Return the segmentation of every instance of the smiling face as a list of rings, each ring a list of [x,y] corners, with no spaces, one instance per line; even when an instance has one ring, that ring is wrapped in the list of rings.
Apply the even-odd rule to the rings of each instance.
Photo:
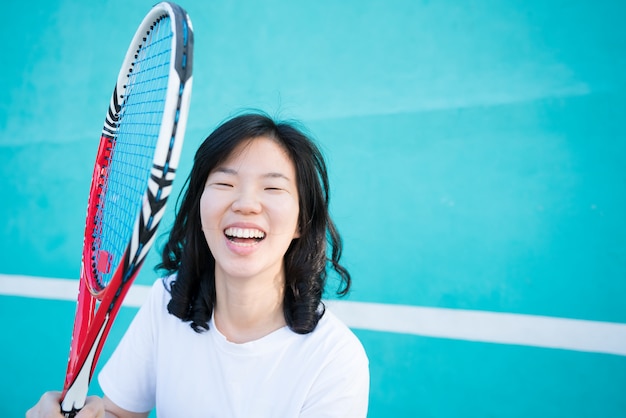
[[[209,173],[200,202],[200,213],[203,232],[216,264],[216,279],[232,277],[239,278],[251,278],[263,276],[273,279],[280,277],[284,282],[283,258],[293,239],[298,237],[299,203],[295,167],[285,150],[273,139],[264,136],[241,142],[227,159]]]

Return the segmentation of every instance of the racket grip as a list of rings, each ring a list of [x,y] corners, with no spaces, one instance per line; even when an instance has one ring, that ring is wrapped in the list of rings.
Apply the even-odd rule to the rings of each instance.
[[[79,411],[77,410],[73,410],[69,412],[61,412],[63,413],[65,418],[74,418]]]

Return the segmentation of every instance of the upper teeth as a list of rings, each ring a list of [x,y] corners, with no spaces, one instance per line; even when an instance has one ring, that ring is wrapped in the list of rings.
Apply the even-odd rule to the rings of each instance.
[[[242,238],[264,238],[265,233],[257,229],[237,228],[232,227],[225,230],[225,234],[231,237]]]

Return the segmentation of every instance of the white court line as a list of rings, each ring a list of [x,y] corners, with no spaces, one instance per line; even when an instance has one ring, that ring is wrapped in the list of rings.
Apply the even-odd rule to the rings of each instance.
[[[508,313],[384,304],[333,300],[325,302],[330,309],[350,327],[367,330],[408,334],[431,337],[501,344],[508,344],[609,354],[626,356],[626,324]],[[76,280],[47,278],[0,274],[0,295],[76,301],[78,285]],[[124,306],[139,307],[147,297],[150,286],[133,284],[124,302]]]
[[[337,302],[333,301],[328,303],[332,310],[351,327],[379,331],[401,333],[432,337],[502,344],[508,344],[620,355],[626,357],[626,324],[531,315],[467,310],[356,302]]]
[[[78,294],[78,280],[70,279],[48,278],[19,275],[10,275],[0,274],[0,295],[16,296],[46,299],[76,301]],[[140,307],[146,299],[151,286],[133,284],[129,290],[123,302],[123,306],[134,307]]]

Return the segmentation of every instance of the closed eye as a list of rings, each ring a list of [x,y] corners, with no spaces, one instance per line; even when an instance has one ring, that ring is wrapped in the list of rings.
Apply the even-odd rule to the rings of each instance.
[[[280,185],[274,185],[270,186],[265,186],[264,189],[267,193],[273,194],[290,193],[290,189],[287,185],[287,187]]]
[[[230,188],[234,187],[233,184],[230,183],[216,182],[212,184],[214,185],[213,186],[221,188]]]

